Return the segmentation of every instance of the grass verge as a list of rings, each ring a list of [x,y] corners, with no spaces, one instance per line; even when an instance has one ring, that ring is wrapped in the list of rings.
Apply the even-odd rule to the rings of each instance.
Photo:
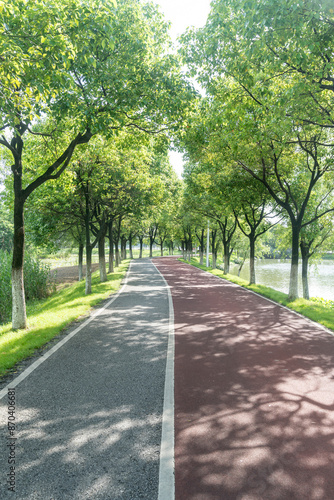
[[[33,354],[35,350],[41,347],[58,334],[71,323],[83,315],[87,316],[91,308],[118,290],[129,266],[130,260],[124,260],[114,273],[108,274],[108,282],[99,283],[99,271],[95,272],[92,277],[92,294],[85,296],[85,282],[81,281],[65,288],[48,298],[30,303],[27,307],[28,329],[13,331],[10,324],[0,326],[0,377],[13,368],[15,364]]]
[[[266,286],[257,284],[251,285],[246,281],[234,275],[226,274],[220,269],[212,269],[198,263],[198,259],[191,258],[191,265],[209,272],[214,275],[227,280],[261,295],[287,307],[320,324],[329,329],[334,331],[334,308],[325,303],[326,302],[308,300],[300,298],[293,301],[288,301],[288,295]],[[178,259],[184,262],[189,264],[189,262],[183,259]]]

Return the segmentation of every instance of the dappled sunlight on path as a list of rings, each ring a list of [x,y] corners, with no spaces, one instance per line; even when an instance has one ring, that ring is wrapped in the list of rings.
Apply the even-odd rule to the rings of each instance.
[[[159,465],[168,329],[168,297],[166,287],[160,275],[149,261],[132,263],[127,282],[118,298],[50,357],[16,387],[16,493],[9,492],[4,479],[8,471],[7,454],[0,454],[0,498],[14,498],[18,500],[97,500],[156,499],[158,493]],[[6,400],[0,406],[0,449],[5,449],[8,438]]]
[[[175,430],[176,500],[321,500],[334,499],[334,338],[315,324],[271,302],[233,284],[171,259],[154,261],[172,288],[175,313]]]

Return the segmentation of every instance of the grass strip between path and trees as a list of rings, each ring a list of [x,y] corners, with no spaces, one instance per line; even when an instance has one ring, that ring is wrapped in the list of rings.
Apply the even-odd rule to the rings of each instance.
[[[246,280],[231,274],[226,274],[221,270],[208,268],[204,265],[200,265],[198,259],[192,258],[190,264],[205,271],[207,271],[216,276],[227,280],[261,295],[289,308],[322,325],[329,329],[334,331],[334,303],[320,299],[316,301],[299,298],[293,301],[288,301],[288,295],[263,285],[257,284],[250,285]],[[178,259],[182,261],[189,264],[189,262],[183,259]]]
[[[124,260],[114,273],[108,274],[108,281],[101,283],[99,279],[99,270],[92,274],[92,291],[91,295],[85,295],[85,282],[81,281],[63,289],[46,299],[35,301],[27,305],[28,329],[12,331],[11,324],[0,325],[0,377],[13,367],[19,362],[33,354],[36,349],[40,348],[57,335],[66,327],[80,317],[85,318],[92,308],[118,290],[129,266],[130,260]]]

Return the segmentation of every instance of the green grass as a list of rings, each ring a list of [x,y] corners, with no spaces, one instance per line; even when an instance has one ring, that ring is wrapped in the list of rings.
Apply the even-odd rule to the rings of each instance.
[[[330,301],[320,300],[322,299],[308,300],[300,298],[289,302],[288,295],[266,286],[257,284],[251,285],[245,280],[230,274],[226,274],[221,270],[208,268],[198,263],[198,259],[192,257],[191,261],[191,265],[209,272],[214,275],[227,280],[261,295],[287,307],[320,324],[329,329],[334,331],[334,308]],[[182,259],[178,259],[186,263],[190,263]]]
[[[67,326],[78,318],[87,316],[91,308],[117,291],[128,268],[130,260],[124,260],[114,273],[108,274],[108,282],[99,283],[99,271],[94,273],[92,279],[92,294],[85,296],[85,282],[81,281],[69,287],[65,288],[46,299],[30,303],[27,307],[28,329],[13,331],[10,324],[0,326],[0,376],[2,376],[18,363],[29,356],[58,334]]]

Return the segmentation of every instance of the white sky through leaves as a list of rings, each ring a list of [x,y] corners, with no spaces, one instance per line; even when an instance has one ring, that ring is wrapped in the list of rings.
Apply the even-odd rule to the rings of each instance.
[[[154,0],[154,3],[159,5],[167,20],[171,22],[171,35],[174,41],[176,41],[177,37],[185,31],[190,26],[200,27],[205,24],[210,8],[210,0]],[[170,159],[174,169],[180,178],[183,170],[182,154],[172,151],[170,153]]]

